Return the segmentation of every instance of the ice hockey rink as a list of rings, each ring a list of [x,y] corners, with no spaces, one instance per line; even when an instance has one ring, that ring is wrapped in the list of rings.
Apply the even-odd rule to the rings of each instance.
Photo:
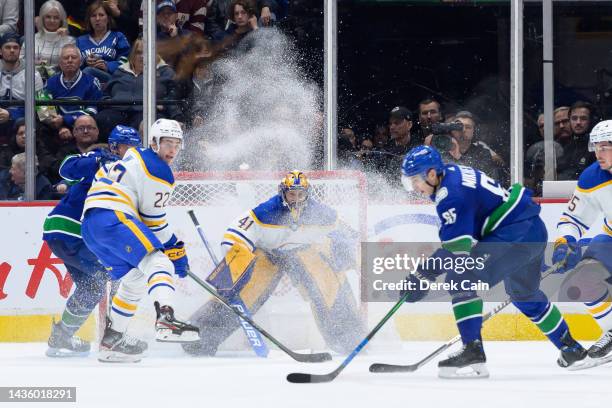
[[[52,406],[89,407],[267,407],[421,407],[425,404],[431,407],[515,407],[520,406],[605,407],[612,398],[612,363],[587,370],[570,372],[556,366],[557,350],[547,342],[490,342],[485,343],[491,377],[487,379],[467,380],[445,380],[437,378],[437,365],[435,360],[414,373],[396,374],[370,374],[367,369],[372,362],[415,363],[442,344],[438,342],[403,342],[403,349],[391,353],[365,350],[330,384],[289,384],[285,378],[288,373],[297,372],[324,374],[333,371],[345,357],[336,355],[332,362],[313,364],[297,363],[278,351],[272,351],[269,358],[262,359],[245,354],[208,358],[193,358],[185,355],[177,345],[152,344],[148,357],[136,364],[104,364],[97,361],[94,353],[87,358],[51,359],[44,356],[46,343],[13,343],[0,345],[2,386],[72,386],[77,388],[76,403],[56,403]],[[20,403],[13,406],[41,406],[33,403]]]

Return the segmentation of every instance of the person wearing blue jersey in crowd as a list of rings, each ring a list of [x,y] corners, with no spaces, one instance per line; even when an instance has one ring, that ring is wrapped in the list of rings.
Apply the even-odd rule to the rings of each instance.
[[[71,186],[68,192],[54,209],[49,214],[45,220],[43,228],[43,238],[56,256],[62,259],[76,287],[66,304],[60,321],[53,324],[46,354],[50,357],[66,357],[87,355],[91,345],[73,334],[82,326],[103,295],[108,277],[104,268],[97,258],[86,246],[81,236],[81,217],[86,196],[96,173],[101,167],[106,168],[108,164],[120,159],[131,146],[140,146],[141,138],[136,130],[130,127],[118,126],[110,133],[108,146],[95,144],[90,151],[86,153],[67,156],[60,167],[60,174]]]
[[[94,76],[104,83],[108,82],[112,75],[123,62],[125,62],[130,51],[130,46],[126,37],[122,32],[110,30],[114,27],[114,21],[109,8],[105,1],[98,0],[90,4],[87,9],[85,23],[85,27],[89,33],[78,37],[76,43],[81,52],[82,60],[82,67],[83,71]]]
[[[514,305],[542,331],[561,352],[557,362],[562,367],[568,367],[586,358],[586,350],[572,338],[567,325],[558,309],[539,288],[541,277],[541,267],[547,240],[546,227],[539,215],[541,206],[532,201],[531,191],[516,183],[508,190],[479,170],[461,165],[444,164],[438,151],[431,146],[416,146],[406,156],[401,167],[402,183],[406,189],[418,192],[434,202],[440,221],[439,235],[442,245],[431,257],[457,260],[461,258],[484,259],[483,267],[466,270],[462,273],[440,265],[429,268],[420,268],[407,277],[407,283],[413,282],[407,301],[416,302],[428,295],[420,281],[435,281],[439,275],[444,274],[446,283],[463,282],[475,283],[481,281],[492,287],[502,281]],[[454,314],[464,347],[439,363],[441,378],[471,377],[488,377],[481,334],[483,302],[474,290],[464,289],[459,284],[459,290],[450,290]],[[472,370],[462,374],[458,371],[468,367]]]

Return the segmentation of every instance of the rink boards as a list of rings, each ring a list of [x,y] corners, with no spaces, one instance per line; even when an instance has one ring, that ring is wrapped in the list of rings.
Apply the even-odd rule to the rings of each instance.
[[[0,340],[5,342],[46,340],[50,329],[51,317],[61,312],[72,288],[72,284],[62,263],[52,255],[41,239],[43,220],[54,203],[2,203],[0,214],[0,223],[4,226],[0,241],[1,254],[0,259]],[[437,228],[434,207],[427,205],[394,205],[370,204],[367,209],[368,242],[412,242],[437,241]],[[393,324],[398,336],[404,339],[428,340],[447,339],[457,333],[450,305],[444,302],[404,306],[395,316]],[[506,312],[496,317],[485,326],[484,332],[485,338],[501,340],[531,340],[543,338],[533,325],[509,307]],[[170,225],[174,226],[177,235],[187,242],[192,269],[205,277],[212,266],[186,213],[187,207],[174,207],[169,209]],[[216,248],[229,219],[235,218],[237,212],[235,208],[208,207],[195,209],[212,243]],[[595,339],[601,334],[589,315],[585,315],[582,305],[563,303],[560,308],[565,312],[576,338]],[[557,218],[566,204],[554,203],[542,203],[542,214],[552,239]],[[390,308],[389,303],[368,303],[367,308],[370,328]],[[93,338],[96,324],[90,320],[81,333],[85,338]],[[596,234],[601,229],[597,226],[592,229]]]

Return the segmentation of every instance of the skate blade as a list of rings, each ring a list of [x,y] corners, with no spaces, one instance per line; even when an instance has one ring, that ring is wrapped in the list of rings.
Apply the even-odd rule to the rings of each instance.
[[[105,363],[135,363],[140,362],[143,356],[142,354],[138,354],[132,355],[111,351],[101,350],[98,355],[98,361]]]
[[[181,336],[174,333],[169,329],[158,329],[156,333],[156,342],[177,343],[192,343],[199,342],[200,338],[197,332],[183,332]]]
[[[45,353],[47,357],[56,358],[80,358],[89,356],[90,351],[79,352],[67,349],[59,348],[53,348],[49,347]]]
[[[567,368],[568,371],[576,371],[583,370],[596,367],[607,363],[612,361],[612,355],[608,355],[601,358],[592,358],[587,356],[586,358],[580,361],[575,363]]]
[[[456,368],[458,367],[440,367],[438,377],[445,379],[468,379],[489,378],[489,373],[486,367],[486,363],[477,363],[479,364],[474,364],[464,367]]]

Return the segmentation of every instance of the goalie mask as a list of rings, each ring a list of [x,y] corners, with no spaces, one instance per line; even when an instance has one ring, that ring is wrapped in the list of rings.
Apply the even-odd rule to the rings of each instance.
[[[281,182],[279,186],[279,194],[283,200],[283,205],[290,209],[291,213],[296,221],[306,204],[309,194],[310,188],[310,184],[305,174],[298,170],[294,170],[286,175]]]

